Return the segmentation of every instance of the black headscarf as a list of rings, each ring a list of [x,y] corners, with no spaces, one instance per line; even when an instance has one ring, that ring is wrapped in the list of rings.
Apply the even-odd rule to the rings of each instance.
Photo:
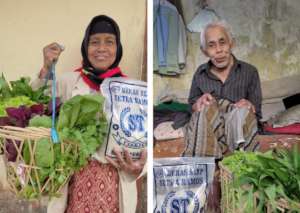
[[[120,39],[120,31],[118,26],[116,22],[111,18],[105,15],[100,15],[95,17],[94,17],[91,21],[86,30],[84,38],[82,43],[81,50],[83,61],[83,69],[88,72],[92,75],[88,75],[89,78],[96,83],[101,83],[97,77],[98,75],[103,73],[107,71],[108,70],[101,70],[94,67],[93,67],[88,58],[88,54],[87,54],[90,35],[101,32],[104,33],[110,33],[115,35],[116,37],[116,43],[117,47],[116,58],[114,62],[108,69],[111,69],[117,67],[122,57],[122,47]]]

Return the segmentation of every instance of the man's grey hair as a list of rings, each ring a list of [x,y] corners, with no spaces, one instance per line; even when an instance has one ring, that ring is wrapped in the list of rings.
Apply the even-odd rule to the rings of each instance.
[[[207,24],[201,32],[200,35],[200,46],[202,49],[206,49],[206,39],[205,35],[208,29],[211,28],[216,27],[220,27],[224,29],[228,36],[230,42],[234,41],[233,40],[233,34],[231,28],[225,20],[220,20],[218,21],[214,21]]]

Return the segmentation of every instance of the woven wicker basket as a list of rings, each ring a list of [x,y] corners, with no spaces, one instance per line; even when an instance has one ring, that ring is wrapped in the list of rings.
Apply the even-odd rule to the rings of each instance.
[[[232,186],[234,175],[230,172],[228,168],[221,163],[219,163],[220,172],[221,192],[221,197],[222,195],[221,202],[221,208],[223,213],[244,213],[246,207],[236,205],[237,201],[235,195],[236,191]],[[279,199],[276,203],[277,212],[289,212],[290,208],[288,203],[287,201],[283,199]],[[258,194],[255,194],[253,198],[254,207],[252,212],[255,213],[259,213],[258,208],[258,202],[259,198]],[[266,204],[267,213],[271,213],[273,212],[270,204]],[[299,213],[300,211],[300,203],[299,205]],[[247,190],[246,187],[245,190]]]
[[[67,176],[63,182],[58,186],[53,184],[53,177],[49,177],[44,180],[46,181],[41,181],[39,174],[40,167],[36,166],[35,157],[36,143],[42,138],[50,138],[50,129],[44,128],[39,128],[31,127],[23,128],[8,126],[0,126],[0,141],[2,148],[5,148],[5,142],[8,140],[12,141],[15,147],[17,152],[16,161],[12,162],[6,161],[7,173],[7,177],[9,185],[12,191],[19,197],[24,198],[24,194],[26,189],[26,186],[30,185],[34,191],[37,196],[35,197],[38,198],[44,195],[52,195],[59,194],[58,192],[61,188],[68,180],[71,175],[72,175],[72,171],[69,172],[67,166],[63,168],[55,168],[55,172],[60,173],[64,172],[65,176],[67,170]],[[76,146],[75,149],[72,147],[72,150],[77,150],[78,152],[78,147],[76,144],[69,141],[60,142],[60,149],[63,154],[66,150],[70,150],[71,146]],[[27,165],[22,155],[23,148],[26,142],[28,146],[29,144],[30,159]],[[53,144],[51,148],[53,149]]]

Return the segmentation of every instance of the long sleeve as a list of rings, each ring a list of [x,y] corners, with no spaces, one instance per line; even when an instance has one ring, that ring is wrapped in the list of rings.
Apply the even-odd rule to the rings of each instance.
[[[80,90],[81,95],[82,94],[87,94],[89,91],[88,87],[83,83],[81,78],[80,80],[80,76],[79,72],[65,72],[61,74],[57,74],[56,83],[56,96],[61,98],[62,103],[63,102],[73,97],[76,92],[76,90]],[[31,82],[31,84],[32,88],[36,89],[44,85],[45,85],[45,79],[41,79],[37,78]],[[52,80],[49,80],[47,84],[49,88],[47,92],[48,94],[52,94],[51,93]]]
[[[188,102],[191,106],[197,101],[197,99],[203,95],[203,93],[198,86],[198,77],[197,73],[199,72],[196,72],[193,77],[192,83],[189,95]]]

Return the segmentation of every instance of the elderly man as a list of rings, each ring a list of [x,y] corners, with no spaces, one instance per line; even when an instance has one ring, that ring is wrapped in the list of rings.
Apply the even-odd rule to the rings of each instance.
[[[183,156],[212,156],[221,159],[224,154],[239,148],[253,148],[251,142],[257,131],[257,122],[261,117],[261,102],[262,96],[259,77],[256,67],[239,60],[232,54],[232,50],[234,43],[232,35],[226,23],[221,21],[211,23],[206,26],[201,34],[201,51],[210,59],[207,63],[200,65],[193,77],[192,85],[190,90],[189,101],[192,112],[192,116],[187,126],[186,133],[186,149]]]

